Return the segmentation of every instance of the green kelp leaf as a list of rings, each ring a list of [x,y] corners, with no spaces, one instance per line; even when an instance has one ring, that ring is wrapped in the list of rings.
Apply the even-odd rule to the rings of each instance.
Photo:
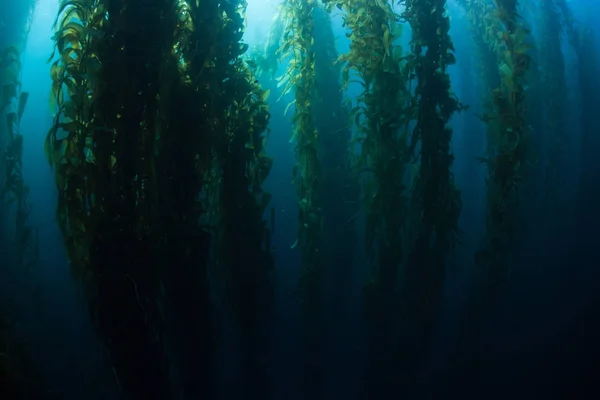
[[[283,116],[284,115],[285,117],[289,109],[292,105],[296,103],[296,99],[294,99],[294,100],[287,104],[286,108],[285,108]]]
[[[502,63],[499,68],[501,75],[506,76],[511,76],[513,71],[512,72],[512,68],[506,63]]]
[[[262,97],[262,101],[266,102],[270,95],[271,91],[272,90],[268,89],[264,91]]]

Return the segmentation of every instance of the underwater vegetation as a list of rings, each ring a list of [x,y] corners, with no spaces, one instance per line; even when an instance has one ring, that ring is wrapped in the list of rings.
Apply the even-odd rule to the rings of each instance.
[[[56,219],[67,255],[70,272],[94,329],[109,354],[115,383],[126,399],[211,398],[267,399],[276,397],[272,329],[280,313],[276,274],[287,271],[288,257],[299,257],[300,273],[293,299],[297,302],[300,356],[297,388],[289,389],[301,398],[328,398],[328,378],[344,372],[329,370],[327,355],[348,345],[337,322],[363,334],[364,362],[358,397],[366,399],[413,395],[432,356],[451,268],[459,263],[470,281],[458,321],[457,360],[480,366],[483,327],[509,290],[510,279],[525,248],[548,246],[573,225],[567,216],[586,217],[581,208],[594,208],[600,194],[587,190],[597,177],[596,146],[598,90],[590,87],[597,74],[592,33],[577,23],[566,0],[538,1],[535,16],[518,0],[282,0],[266,38],[251,48],[245,41],[247,1],[239,0],[61,0],[52,28],[54,49],[48,61],[52,87],[49,100],[53,119],[44,143],[44,153],[52,169],[57,198]],[[0,52],[0,255],[13,270],[27,270],[40,261],[38,228],[29,222],[31,199],[22,172],[23,136],[20,126],[30,95],[21,89],[21,46],[12,45]],[[273,247],[276,224],[275,191],[265,186],[280,154],[268,148],[269,136],[286,134],[271,118],[277,101],[292,128],[287,143],[295,158],[289,189],[293,194],[295,238],[279,255]],[[474,133],[485,137],[485,152],[475,160],[485,178],[471,183],[482,195],[481,237],[476,243],[463,243],[459,224],[465,195],[455,179],[455,159],[466,154],[454,140]],[[12,328],[3,310],[0,314],[0,380],[15,385],[0,390],[20,390],[29,385],[16,355],[11,354]],[[468,104],[453,91],[455,79],[480,90],[474,95],[483,110],[473,129],[454,122],[470,111]],[[453,11],[464,13],[472,56],[455,51]],[[574,135],[580,135],[580,183],[572,184]],[[565,47],[573,51],[579,90],[571,86]],[[223,385],[223,364],[235,363],[236,385]],[[479,60],[471,69],[476,77],[461,76],[461,57]],[[582,115],[571,117],[568,99],[577,99]],[[570,123],[578,118],[580,133]]]
[[[0,242],[4,246],[8,245],[11,250],[3,249],[3,257],[9,261],[6,265],[13,265],[18,268],[29,268],[36,264],[39,258],[39,238],[37,228],[28,224],[28,218],[31,212],[31,205],[29,201],[29,187],[25,184],[22,173],[23,136],[20,132],[19,125],[26,107],[29,94],[21,90],[20,74],[21,68],[20,51],[18,47],[13,45],[6,48],[0,54],[0,72],[2,79],[2,88],[0,92],[0,117],[3,122],[0,132],[0,173]]]
[[[62,1],[55,25],[55,54],[51,57],[53,85],[51,101],[57,110],[54,124],[47,137],[46,153],[55,173],[59,197],[57,214],[74,275],[82,284],[91,317],[109,349],[118,383],[125,394],[134,398],[167,397],[170,390],[164,346],[169,344],[162,322],[169,320],[175,337],[171,358],[179,359],[184,389],[189,396],[210,395],[213,385],[215,330],[211,328],[213,308],[208,287],[209,266],[226,302],[242,331],[241,343],[251,353],[257,340],[260,321],[243,314],[269,298],[269,232],[261,217],[270,197],[259,188],[270,170],[271,160],[264,155],[265,133],[269,116],[265,101],[267,94],[257,87],[249,69],[240,58],[248,46],[242,43],[244,3],[166,1],[118,3],[114,1]],[[250,374],[262,371],[253,364],[251,354],[245,354],[243,364]],[[240,231],[241,218],[247,220]]]
[[[39,261],[39,237],[37,228],[29,223],[29,218],[32,208],[29,199],[29,188],[25,183],[22,171],[22,158],[24,138],[20,130],[20,124],[26,107],[29,94],[21,90],[21,51],[18,45],[9,45],[0,52],[0,78],[2,85],[0,92],[0,158],[0,256],[3,268],[2,273],[17,279],[28,278],[28,274]],[[34,382],[29,359],[30,355],[15,329],[17,316],[12,291],[3,283],[0,295],[0,394],[5,398],[39,398],[42,394],[37,382]]]

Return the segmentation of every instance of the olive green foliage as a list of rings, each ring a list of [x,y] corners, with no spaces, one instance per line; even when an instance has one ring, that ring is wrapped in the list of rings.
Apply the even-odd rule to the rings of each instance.
[[[38,230],[27,222],[31,211],[31,206],[28,199],[29,193],[29,188],[24,182],[22,172],[22,155],[24,138],[19,129],[28,98],[28,93],[21,91],[20,75],[21,71],[20,50],[15,46],[9,46],[0,53],[0,78],[2,85],[0,92],[0,115],[2,122],[0,129],[0,185],[0,245],[8,247],[5,256],[6,264],[19,268],[33,266],[39,259],[39,247]],[[9,225],[9,218],[13,219]]]
[[[313,10],[317,5],[314,0],[289,0],[284,3],[281,12],[286,24],[279,53],[282,60],[289,59],[287,70],[279,80],[278,86],[283,86],[282,96],[294,89],[294,100],[295,112],[292,118],[293,132],[290,142],[295,144],[298,161],[294,168],[293,178],[298,184],[299,207],[298,222],[298,239],[293,246],[301,248],[303,269],[301,281],[302,299],[305,311],[310,315],[319,315],[321,305],[321,285],[323,261],[321,247],[323,223],[323,212],[321,207],[320,188],[322,177],[322,170],[318,152],[318,133],[315,127],[311,101],[314,93],[315,65],[315,56],[312,46],[314,42],[313,34],[314,26]]]
[[[337,59],[342,64],[342,81],[344,90],[350,83],[361,85],[362,91],[354,100],[350,114],[351,123],[355,125],[352,145],[360,145],[360,154],[354,166],[361,174],[366,211],[365,232],[365,249],[371,265],[370,275],[365,287],[365,307],[372,335],[369,344],[371,349],[367,385],[367,392],[376,397],[390,388],[381,384],[383,374],[392,372],[384,360],[399,356],[394,351],[394,341],[398,339],[399,319],[393,316],[398,313],[399,298],[398,287],[401,263],[405,260],[407,243],[408,195],[407,191],[409,154],[408,149],[409,124],[414,115],[414,105],[409,85],[410,66],[397,41],[401,35],[400,17],[393,9],[393,2],[383,1],[348,0],[331,2],[329,8],[335,6],[344,11],[343,24],[349,31],[345,34],[350,40],[350,51]]]
[[[107,7],[99,2],[77,1],[62,1],[54,27],[57,58],[52,64],[51,75],[53,82],[50,104],[55,112],[54,123],[46,138],[44,153],[55,170],[55,179],[59,195],[57,213],[57,219],[64,238],[73,273],[79,278],[90,278],[90,248],[99,215],[105,195],[97,191],[95,182],[87,177],[106,167],[111,174],[116,174],[117,162],[115,152],[109,149],[116,139],[116,130],[100,125],[92,115],[100,93],[95,83],[101,67],[101,61],[96,50],[105,34],[103,30],[106,23]],[[94,144],[95,136],[103,136],[102,148]],[[53,53],[49,61],[55,58]]]
[[[489,92],[499,84],[500,77],[497,68],[497,60],[498,46],[497,33],[501,30],[500,23],[494,14],[494,4],[489,0],[460,0],[459,3],[466,11],[468,19],[471,25],[471,33],[475,44],[477,48],[477,54],[479,61],[478,66],[483,89],[482,97],[487,98]]]
[[[154,1],[144,4],[144,16],[136,15],[141,6],[134,0],[125,3],[99,0],[66,0],[61,2],[55,23],[55,52],[50,59],[53,84],[50,104],[56,108],[54,123],[48,134],[45,146],[46,155],[54,168],[58,197],[57,220],[64,239],[73,275],[81,282],[92,320],[109,349],[117,382],[126,395],[135,397],[164,396],[168,391],[162,341],[159,325],[162,318],[158,308],[160,286],[158,280],[161,263],[168,253],[162,245],[171,238],[161,240],[158,235],[161,224],[157,171],[166,172],[155,164],[166,121],[159,113],[162,104],[160,79],[169,80],[173,63],[168,63],[173,44],[169,42],[178,23],[174,2]],[[162,19],[161,14],[172,16]]]
[[[344,89],[351,82],[361,85],[363,90],[356,98],[350,113],[351,121],[356,125],[353,142],[360,145],[361,151],[355,166],[363,175],[363,188],[366,210],[365,248],[371,264],[370,276],[365,288],[365,307],[378,345],[390,357],[391,341],[397,336],[398,320],[392,316],[398,312],[398,299],[397,287],[401,264],[405,256],[408,208],[406,188],[408,124],[413,116],[412,98],[408,84],[409,65],[396,41],[401,36],[401,27],[398,23],[400,16],[393,11],[391,2],[379,1],[349,0],[330,3],[345,11],[344,24],[349,30],[346,35],[350,40],[350,52],[340,56],[339,61],[343,64],[342,79]],[[373,354],[374,359],[381,358],[381,354]]]
[[[450,23],[445,0],[406,0],[404,16],[410,24],[413,34],[411,41],[412,52],[410,59],[418,82],[415,89],[416,103],[416,123],[410,139],[410,153],[419,150],[418,158],[419,168],[414,183],[411,201],[411,211],[416,218],[405,279],[406,291],[405,314],[410,335],[417,342],[407,350],[405,368],[414,368],[415,363],[424,357],[431,343],[435,319],[441,304],[447,257],[458,241],[458,220],[462,204],[459,190],[455,186],[452,172],[453,156],[450,149],[452,134],[449,122],[453,114],[465,108],[451,91],[451,83],[447,68],[455,62],[454,48],[449,35]]]
[[[44,148],[54,169],[59,194],[58,217],[75,277],[82,278],[92,315],[108,343],[123,390],[136,395],[165,390],[166,371],[150,369],[162,362],[159,302],[163,302],[160,285],[180,336],[185,391],[191,396],[209,395],[212,350],[211,307],[207,270],[209,251],[213,249],[216,277],[238,322],[253,320],[270,292],[268,277],[272,267],[269,238],[262,215],[270,197],[260,189],[272,162],[264,154],[265,134],[269,116],[265,101],[268,94],[259,89],[249,68],[239,57],[249,48],[242,42],[245,2],[166,0],[116,2],[107,0],[63,0],[55,23],[56,56],[51,71],[54,84],[51,100],[58,110]],[[135,370],[128,360],[148,360],[148,369]],[[132,334],[143,338],[136,349],[124,345]],[[122,293],[117,303],[103,295],[109,291]],[[122,308],[123,312],[107,316],[108,307]],[[194,305],[198,312],[188,315],[181,311]],[[242,324],[241,329],[253,329],[257,324]],[[144,379],[155,385],[142,385]]]
[[[487,165],[488,208],[487,231],[488,239],[486,248],[477,254],[478,262],[489,268],[489,283],[495,286],[507,278],[507,269],[510,264],[510,253],[516,228],[516,215],[518,203],[518,190],[523,178],[523,174],[527,157],[527,147],[529,135],[525,120],[525,81],[530,62],[528,37],[529,31],[517,13],[515,1],[505,1],[497,0],[495,14],[501,24],[501,30],[496,32],[498,56],[498,67],[501,78],[501,85],[492,91],[491,103],[493,112],[484,116],[484,121],[488,123],[492,145],[488,147],[491,154],[481,160]],[[485,291],[490,295],[493,290]]]
[[[413,199],[420,209],[421,223],[417,248],[427,249],[428,256],[439,262],[456,245],[458,238],[457,222],[461,207],[460,194],[454,184],[451,169],[454,158],[450,152],[450,145],[452,130],[447,126],[453,114],[464,109],[450,89],[450,79],[446,68],[455,63],[454,48],[449,35],[450,21],[445,9],[445,0],[413,0],[406,2],[405,18],[410,22],[413,32],[411,43],[415,73],[418,81],[416,89],[418,109],[416,117],[417,122],[411,138],[411,151],[420,143],[420,168],[413,195]]]
[[[293,181],[298,186],[298,237],[292,248],[298,247],[301,251],[302,267],[298,293],[305,322],[303,334],[303,342],[305,354],[304,389],[311,393],[320,395],[323,371],[320,363],[323,325],[323,286],[325,258],[323,236],[324,216],[322,198],[323,173],[319,150],[319,133],[316,128],[313,102],[316,77],[314,39],[314,9],[318,6],[315,0],[287,0],[282,4],[281,13],[285,26],[279,54],[281,61],[288,60],[287,68],[284,74],[278,78],[278,87],[283,87],[281,97],[294,90],[294,100],[287,105],[286,110],[294,104],[295,108],[292,118],[292,136],[289,143],[294,143],[297,161],[293,169]]]
[[[266,156],[265,151],[268,134],[269,113],[267,102],[270,92],[261,89],[249,65],[240,58],[248,46],[239,42],[244,31],[245,2],[234,2],[229,4],[220,4],[218,14],[224,16],[219,29],[221,37],[229,41],[228,47],[237,50],[217,58],[214,71],[215,85],[221,88],[220,98],[216,99],[223,106],[214,110],[221,114],[216,127],[221,134],[215,137],[211,175],[215,174],[207,192],[219,201],[207,205],[207,209],[214,209],[216,218],[213,270],[227,307],[232,313],[240,335],[242,358],[242,372],[247,395],[253,398],[268,397],[266,370],[260,355],[265,353],[268,342],[266,331],[273,304],[273,259],[271,251],[271,236],[274,220],[268,224],[263,218],[268,208],[271,196],[261,188],[272,167],[272,159]],[[203,6],[198,11],[202,13],[207,12]]]
[[[20,131],[20,126],[28,99],[28,93],[21,90],[21,51],[19,46],[14,45],[4,48],[0,53],[0,110],[0,205],[0,255],[3,278],[7,278],[5,285],[20,283],[20,279],[39,261],[39,247],[38,230],[27,222],[32,208],[28,199],[29,187],[25,184],[22,173],[22,157],[24,138]],[[42,394],[37,384],[33,382],[26,348],[15,329],[16,321],[15,311],[10,297],[0,292],[0,398],[41,398]]]

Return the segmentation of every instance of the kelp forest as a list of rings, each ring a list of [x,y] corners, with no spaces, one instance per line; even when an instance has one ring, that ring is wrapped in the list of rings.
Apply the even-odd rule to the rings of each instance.
[[[600,291],[597,248],[600,244],[600,114],[599,7],[580,0],[25,0],[0,4],[0,396],[4,399],[424,399],[463,395],[490,398],[571,398],[575,390],[600,393],[594,382],[600,356]]]

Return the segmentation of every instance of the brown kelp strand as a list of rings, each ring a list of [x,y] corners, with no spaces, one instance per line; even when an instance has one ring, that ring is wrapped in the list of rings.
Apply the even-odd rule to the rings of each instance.
[[[356,131],[351,144],[358,144],[361,150],[355,166],[356,170],[361,172],[366,210],[365,246],[371,269],[370,276],[365,288],[365,307],[370,333],[370,359],[365,396],[381,396],[388,391],[394,379],[392,365],[398,354],[394,352],[394,343],[398,337],[398,279],[406,245],[406,220],[408,209],[406,188],[408,124],[414,113],[412,98],[408,85],[408,63],[396,41],[400,38],[399,15],[393,11],[393,2],[382,1],[348,0],[330,3],[345,11],[343,24],[348,30],[346,35],[350,40],[350,52],[340,56],[339,60],[342,64],[342,82],[345,89],[351,81],[363,87],[351,108],[350,117]]]
[[[195,2],[180,0],[174,3],[172,12],[166,14],[171,29],[165,33],[171,47],[165,49],[163,65],[160,74],[158,123],[156,128],[155,163],[158,184],[157,191],[160,214],[157,228],[162,238],[165,255],[163,273],[168,326],[170,331],[174,368],[187,397],[212,397],[215,393],[217,337],[214,316],[216,311],[211,301],[208,274],[210,249],[214,244],[212,231],[203,223],[210,211],[205,197],[212,168],[212,146],[220,135],[218,123],[223,117],[222,109],[215,107],[221,96],[218,84],[220,77],[216,65],[229,49],[230,42],[224,40],[222,45],[217,45],[216,33],[220,31],[224,17],[216,2],[204,2],[202,8]]]
[[[406,271],[406,312],[409,348],[406,355],[407,368],[416,368],[417,362],[428,354],[434,327],[435,316],[440,307],[447,257],[458,241],[458,218],[461,211],[461,195],[454,183],[452,168],[454,158],[450,150],[452,131],[448,123],[453,114],[464,108],[450,89],[451,85],[447,68],[455,62],[454,49],[449,33],[450,23],[445,0],[406,0],[403,17],[411,24],[413,35],[411,42],[411,61],[417,81],[415,92],[417,99],[416,124],[410,139],[410,150],[417,158],[419,166],[412,193],[412,213],[418,216]]]
[[[511,253],[517,222],[516,217],[519,201],[519,187],[523,180],[528,151],[527,149],[530,133],[526,124],[525,89],[525,81],[530,62],[528,37],[529,31],[518,14],[516,1],[497,0],[495,16],[501,23],[501,30],[496,32],[498,53],[498,68],[501,78],[501,84],[493,90],[491,96],[492,112],[484,117],[490,131],[488,150],[488,155],[481,160],[487,167],[488,212],[487,221],[487,245],[476,255],[477,264],[485,268],[485,281],[479,293],[486,298],[477,298],[474,302],[485,309],[496,298],[498,291],[507,280],[511,261]]]
[[[149,4],[81,1],[61,2],[55,39],[58,58],[52,65],[53,88],[52,101],[59,109],[45,145],[47,154],[54,167],[59,194],[58,218],[75,276],[83,280],[87,301],[99,331],[109,346],[119,384],[126,393],[135,398],[168,391],[163,350],[161,321],[167,317],[170,340],[167,345],[187,396],[210,396],[214,387],[214,330],[207,269],[212,248],[214,275],[240,331],[245,378],[255,386],[254,396],[265,396],[264,367],[258,364],[266,317],[270,309],[272,260],[270,252],[270,233],[262,217],[271,195],[262,191],[262,184],[270,170],[271,161],[264,153],[269,115],[266,103],[268,93],[261,90],[247,65],[239,58],[248,48],[242,41],[246,2],[196,2],[180,0],[156,0]],[[110,292],[120,292],[120,300],[107,298]],[[137,371],[130,363],[146,360]],[[108,308],[121,311],[107,315]],[[155,385],[142,385],[141,381],[150,381]]]
[[[164,193],[165,189],[173,186],[181,171],[172,169],[172,159],[195,162],[202,143],[194,140],[189,152],[172,154],[169,140],[180,134],[181,142],[187,144],[186,129],[194,125],[191,120],[201,106],[177,108],[185,116],[169,114],[171,97],[180,87],[166,89],[163,84],[184,81],[172,52],[185,26],[176,12],[181,3],[176,1],[126,2],[76,0],[61,2],[55,26],[56,59],[52,65],[53,92],[51,98],[57,109],[55,121],[46,141],[46,153],[54,167],[58,194],[57,218],[65,241],[73,273],[83,284],[86,302],[95,325],[109,349],[117,383],[130,398],[167,397],[169,392],[161,324],[163,317],[160,278],[165,271],[166,285],[171,293],[200,293],[207,298],[207,289],[201,284],[206,275],[201,273],[207,250],[206,236],[198,229],[184,229],[197,223],[197,219],[184,220],[177,233],[167,229],[171,222],[197,212],[193,169],[187,177],[190,191]],[[188,285],[181,287],[169,277],[186,275],[186,268],[198,268],[200,272],[188,274]],[[170,298],[182,314],[184,300]],[[207,352],[198,350],[194,354],[203,362]],[[182,231],[189,242],[185,245],[179,242]],[[167,195],[175,204],[165,204]],[[167,236],[159,235],[162,227]],[[201,324],[196,322],[197,334]],[[196,252],[185,252],[192,247]]]
[[[216,223],[213,227],[215,235],[211,272],[215,278],[219,291],[236,327],[240,348],[242,383],[244,390],[236,395],[251,398],[264,398],[270,396],[265,360],[268,353],[268,332],[273,303],[273,259],[271,251],[271,232],[273,224],[264,219],[271,197],[270,193],[263,191],[262,186],[271,169],[272,159],[266,156],[265,149],[268,136],[269,114],[267,100],[270,92],[261,89],[247,63],[241,57],[249,47],[240,41],[244,31],[244,18],[246,3],[240,2],[220,3],[214,18],[223,15],[219,28],[222,48],[218,48],[216,56],[210,70],[210,80],[203,83],[220,87],[219,95],[213,99],[217,106],[211,109],[215,132],[220,133],[215,137],[211,165],[211,181],[208,191],[213,200],[208,199],[207,209],[213,210]],[[197,15],[207,16],[204,4]]]
[[[322,243],[323,219],[321,186],[322,182],[322,168],[318,150],[318,133],[315,126],[312,100],[315,88],[314,17],[314,9],[317,5],[316,0],[287,0],[282,4],[281,14],[286,24],[279,52],[281,60],[288,60],[287,70],[279,79],[278,85],[283,87],[282,96],[294,90],[293,104],[295,109],[292,119],[293,127],[290,142],[295,144],[297,161],[293,173],[293,180],[298,186],[298,240],[291,246],[300,248],[302,256],[302,269],[300,281],[300,298],[305,319],[306,369],[306,383],[314,386],[317,393],[321,385],[322,375],[318,344],[321,340],[323,297],[322,281],[324,264]]]
[[[7,246],[0,250],[4,265],[16,268],[29,268],[36,264],[39,259],[39,244],[38,229],[28,223],[31,207],[29,200],[29,187],[25,184],[22,171],[22,158],[24,138],[20,131],[20,125],[27,103],[29,94],[21,90],[20,74],[21,68],[20,50],[16,45],[5,47],[0,54],[0,75],[3,84],[0,90],[0,156],[0,246]]]
[[[266,102],[267,93],[254,83],[254,76],[242,61],[238,60],[235,65],[237,72],[230,75],[232,94],[241,93],[228,112],[226,131],[229,135],[222,141],[221,183],[219,192],[221,221],[218,230],[219,243],[218,273],[225,276],[225,297],[234,317],[234,323],[238,326],[241,346],[241,370],[245,395],[249,398],[268,397],[269,389],[265,359],[269,344],[268,328],[273,309],[273,269],[274,265],[271,249],[272,221],[268,224],[264,217],[272,195],[262,190],[262,185],[271,170],[272,159],[266,156],[264,149],[266,143],[269,115]]]

